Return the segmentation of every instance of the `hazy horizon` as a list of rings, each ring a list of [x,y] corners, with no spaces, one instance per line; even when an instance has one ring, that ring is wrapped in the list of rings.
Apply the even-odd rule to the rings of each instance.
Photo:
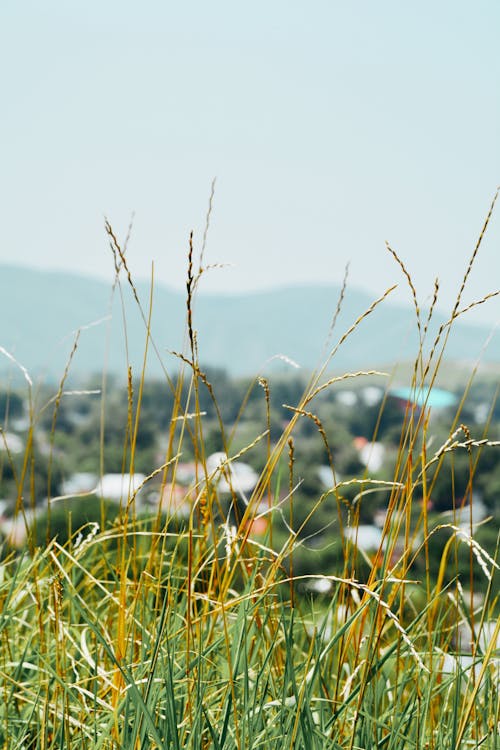
[[[350,263],[349,285],[377,296],[394,283],[400,284],[391,300],[411,302],[405,279],[384,246],[387,239],[408,267],[423,306],[432,293],[435,276],[441,278],[439,309],[450,310],[500,178],[500,98],[495,94],[500,78],[500,59],[497,53],[500,7],[494,0],[407,4],[384,0],[376,5],[365,0],[355,4],[318,0],[308,4],[286,0],[244,7],[221,0],[208,5],[199,0],[176,6],[154,0],[145,7],[131,2],[75,3],[6,0],[0,12],[0,33],[5,111],[0,128],[4,151],[0,189],[3,211],[0,227],[0,263],[69,271],[109,279],[114,269],[103,224],[106,215],[120,238],[124,238],[133,211],[136,215],[127,257],[135,278],[149,279],[154,260],[156,281],[180,290],[184,288],[189,231],[194,230],[195,248],[201,248],[212,179],[217,177],[205,263],[229,265],[203,275],[201,290],[208,292],[248,292],[300,284],[341,284],[346,264]],[[464,305],[500,287],[500,219],[496,210],[464,296]],[[499,298],[480,306],[470,320],[492,324],[500,319]]]
[[[266,296],[273,292],[280,293],[297,290],[332,290],[332,315],[339,300],[343,282],[309,281],[293,281],[276,282],[274,286],[263,286],[255,288],[237,289],[204,289],[200,283],[195,294],[204,298],[235,299],[242,299],[260,295]],[[99,275],[88,271],[77,271],[70,268],[51,268],[0,261],[0,271],[4,268],[11,269],[15,272],[32,272],[38,274],[60,275],[66,277],[103,284],[111,290],[116,277],[114,267],[110,266],[108,273]],[[346,301],[353,302],[353,296],[358,304],[369,306],[376,298],[374,291],[359,285],[355,285],[348,279],[344,292],[343,310],[346,306]],[[382,306],[401,311],[414,311],[414,301],[410,294],[397,296],[397,287],[387,294],[388,290],[384,291],[385,297]],[[468,312],[460,318],[460,322],[469,325],[493,332],[500,328],[500,321],[489,321],[487,317],[475,316]],[[176,286],[155,277],[154,282],[154,290],[159,286],[166,291],[174,294],[184,300],[186,293],[186,285]],[[139,292],[140,297],[145,301],[144,293],[149,294],[151,279],[133,274],[133,281]],[[445,305],[438,303],[435,307],[435,312],[447,319],[451,313],[451,308],[447,309]],[[421,312],[425,313],[430,308],[431,296],[421,299]],[[122,274],[122,284],[128,285],[128,283]],[[357,312],[359,314],[366,308],[359,308]],[[406,282],[400,282],[400,287]]]

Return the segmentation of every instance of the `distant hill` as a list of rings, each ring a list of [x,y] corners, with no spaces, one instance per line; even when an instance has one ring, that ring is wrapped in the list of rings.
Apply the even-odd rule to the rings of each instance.
[[[62,272],[47,272],[11,266],[0,266],[0,345],[16,357],[34,376],[43,374],[50,379],[60,379],[73,344],[75,330],[82,328],[71,371],[75,377],[82,378],[101,371],[105,365],[109,372],[126,377],[125,338],[123,334],[123,316],[126,320],[128,353],[135,372],[141,369],[145,338],[145,328],[129,286],[124,278],[121,283],[124,317],[119,289],[111,296],[111,283]],[[339,295],[339,288],[323,286],[293,286],[252,294],[199,294],[195,301],[194,326],[198,333],[200,363],[226,368],[233,375],[253,375],[269,367],[265,362],[278,353],[285,355],[309,370],[320,362]],[[417,338],[415,314],[411,306],[395,306],[386,300],[360,324],[335,355],[333,366],[338,371],[372,368],[414,357]],[[182,351],[186,312],[184,294],[157,284],[154,290],[152,324],[153,338],[164,366],[170,371],[176,366],[170,351]],[[447,348],[447,359],[463,363],[475,361],[490,333],[487,327],[458,322],[454,326]],[[348,288],[340,316],[331,338],[330,348],[374,300],[367,293]],[[500,335],[496,332],[483,356],[485,362],[500,362]],[[149,349],[148,375],[161,375],[161,366],[154,351]],[[149,302],[149,286],[141,281],[136,287],[146,314]],[[430,332],[430,342],[445,317],[436,313]],[[12,371],[7,359],[0,354],[0,372]],[[87,328],[91,324],[108,316],[112,319]]]

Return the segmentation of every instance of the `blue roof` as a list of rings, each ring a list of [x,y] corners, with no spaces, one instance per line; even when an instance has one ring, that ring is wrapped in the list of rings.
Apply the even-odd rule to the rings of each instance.
[[[435,388],[430,389],[427,387],[420,388],[401,387],[394,388],[389,391],[390,396],[407,401],[421,407],[423,406],[440,408],[444,408],[458,404],[458,398],[452,393],[443,389]]]

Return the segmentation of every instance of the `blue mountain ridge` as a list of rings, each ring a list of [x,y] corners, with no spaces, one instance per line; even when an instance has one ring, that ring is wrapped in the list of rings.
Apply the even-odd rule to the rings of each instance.
[[[128,360],[137,374],[141,369],[145,343],[145,325],[126,277],[112,294],[113,278],[109,282],[66,272],[44,271],[0,264],[0,345],[17,359],[33,376],[60,379],[80,328],[80,333],[70,370],[74,377],[81,379],[102,371],[103,367],[118,377],[126,377]],[[316,367],[350,327],[374,302],[375,297],[353,288],[347,288],[335,329],[329,331],[340,293],[339,287],[298,285],[252,293],[198,294],[193,303],[193,326],[197,333],[200,364],[225,368],[231,375],[254,375],[270,368],[269,359],[283,354],[307,370]],[[368,369],[413,358],[417,352],[418,336],[414,307],[383,301],[356,328],[336,352],[330,365],[337,371]],[[156,350],[150,348],[147,372],[150,377],[161,376],[163,366],[169,371],[177,367],[171,351],[183,351],[186,315],[186,295],[158,283],[154,287],[151,331]],[[465,319],[455,321],[446,348],[446,360],[473,362],[479,357],[486,341],[492,337],[481,356],[484,362],[500,362],[500,335],[483,326],[468,324]],[[438,329],[447,319],[436,311],[429,327],[425,349],[430,349]],[[136,290],[147,318],[150,294],[149,283],[137,282]],[[0,357],[0,372],[11,372],[12,366],[4,355]],[[286,368],[282,360],[275,360],[275,366]]]

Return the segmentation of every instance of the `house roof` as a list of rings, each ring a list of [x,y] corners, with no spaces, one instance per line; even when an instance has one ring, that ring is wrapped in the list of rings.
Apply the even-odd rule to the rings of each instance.
[[[429,408],[444,408],[458,404],[458,398],[452,393],[446,390],[439,388],[430,388],[425,386],[422,388],[402,387],[394,388],[389,391],[389,396],[406,401],[420,407],[425,406]]]

